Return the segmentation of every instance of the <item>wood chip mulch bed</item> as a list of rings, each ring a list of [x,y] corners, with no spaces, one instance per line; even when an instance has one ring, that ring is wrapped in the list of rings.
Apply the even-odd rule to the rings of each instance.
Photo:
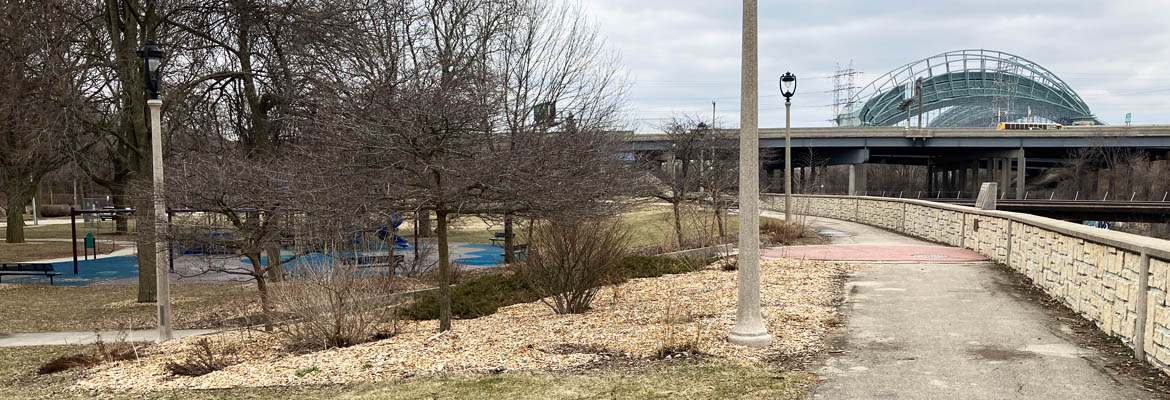
[[[495,373],[506,371],[576,371],[615,355],[636,359],[652,358],[663,346],[693,345],[693,350],[708,357],[755,362],[823,350],[825,334],[840,321],[837,305],[841,302],[843,277],[854,267],[842,264],[807,260],[766,259],[761,263],[763,314],[774,341],[768,349],[752,349],[729,344],[725,338],[734,324],[736,308],[736,272],[713,267],[692,273],[633,280],[622,285],[602,288],[588,313],[573,315],[556,315],[540,301],[501,308],[496,314],[471,320],[455,320],[451,331],[437,335],[437,321],[404,322],[397,336],[360,345],[305,354],[291,354],[284,350],[279,335],[250,331],[233,331],[209,337],[216,347],[230,351],[237,364],[200,377],[174,376],[163,367],[167,362],[187,359],[198,338],[184,338],[153,347],[141,360],[117,362],[96,367],[75,387],[88,390],[136,391],[346,383],[382,380],[442,372]],[[298,377],[297,370],[318,369]]]

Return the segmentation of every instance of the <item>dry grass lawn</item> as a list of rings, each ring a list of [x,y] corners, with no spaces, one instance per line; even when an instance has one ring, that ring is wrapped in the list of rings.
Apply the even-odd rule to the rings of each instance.
[[[114,330],[126,328],[133,329],[147,329],[155,327],[156,309],[154,303],[136,303],[137,288],[133,286],[112,285],[76,286],[56,286],[25,284],[2,284],[0,288],[0,332],[8,333],[25,332]],[[217,328],[230,319],[246,314],[247,310],[255,308],[257,296],[254,284],[175,284],[172,289],[175,324],[178,329]]]

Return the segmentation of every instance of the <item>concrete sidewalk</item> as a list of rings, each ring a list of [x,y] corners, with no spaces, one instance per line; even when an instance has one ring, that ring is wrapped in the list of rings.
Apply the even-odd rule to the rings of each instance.
[[[107,343],[120,340],[119,331],[103,331],[96,334],[92,332],[48,332],[26,333],[0,333],[0,347],[85,344],[94,343],[100,334],[101,339]],[[127,341],[156,341],[158,330],[137,330],[135,331],[125,331]],[[211,334],[217,332],[216,330],[176,330],[172,332],[174,338]]]
[[[815,399],[1147,399],[1160,396],[1143,390],[1134,378],[1105,369],[1108,360],[1095,349],[1083,347],[1072,337],[1072,330],[1044,310],[1042,304],[1030,301],[1008,282],[1010,276],[991,262],[947,262],[934,260],[915,262],[856,262],[866,266],[847,282],[846,329],[831,344],[831,354],[814,371],[825,380],[813,393]],[[847,222],[817,218],[808,220],[815,229],[840,233],[830,243],[851,244],[920,245],[925,243],[871,227]]]

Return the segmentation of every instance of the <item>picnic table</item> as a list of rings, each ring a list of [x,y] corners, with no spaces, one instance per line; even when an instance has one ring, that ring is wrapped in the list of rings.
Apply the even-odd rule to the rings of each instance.
[[[53,285],[53,277],[61,274],[58,272],[54,272],[53,265],[48,263],[0,263],[0,276],[7,275],[36,275],[45,276],[50,279],[50,285]]]

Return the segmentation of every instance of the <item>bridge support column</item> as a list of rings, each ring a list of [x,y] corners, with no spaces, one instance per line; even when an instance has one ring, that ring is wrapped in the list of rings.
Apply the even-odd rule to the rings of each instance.
[[[995,173],[998,171],[996,167],[999,160],[990,157],[987,161],[987,177],[982,180],[988,182],[994,182],[998,180],[999,174]],[[999,193],[996,193],[996,198],[999,198]]]
[[[956,167],[956,173],[958,174],[957,185],[957,189],[960,194],[966,192],[967,186],[967,168],[961,164]]]
[[[1026,161],[1025,152],[1022,148],[1018,150],[1017,161],[1016,191],[1016,199],[1024,199],[1026,188]]]
[[[973,160],[971,166],[971,184],[969,189],[972,193],[976,195],[979,190],[981,185],[980,178],[980,160]]]
[[[867,174],[866,164],[849,164],[849,195],[854,196],[861,195],[866,192]]]
[[[925,186],[928,193],[934,192],[934,169],[933,160],[929,159],[928,158],[927,162]]]
[[[1004,158],[999,160],[1001,160],[1002,166],[1000,169],[999,186],[1003,189],[1004,193],[1007,193],[1010,187],[1010,174],[1012,167],[1012,158]]]

